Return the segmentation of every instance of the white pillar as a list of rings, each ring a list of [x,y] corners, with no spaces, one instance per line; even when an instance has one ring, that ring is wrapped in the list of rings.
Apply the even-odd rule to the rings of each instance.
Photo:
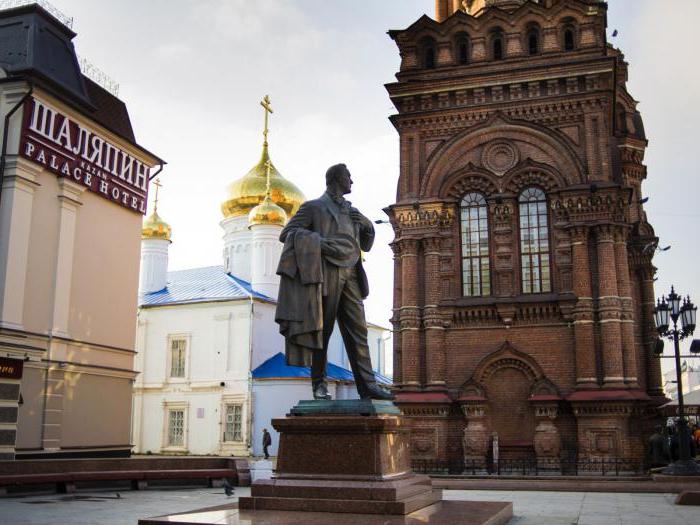
[[[278,237],[283,227],[276,225],[260,225],[251,225],[252,238],[251,249],[251,285],[253,290],[272,298],[277,299],[280,279],[276,272],[283,246]]]
[[[168,256],[170,241],[163,239],[143,239],[141,247],[141,261],[139,287],[139,294],[141,295],[156,292],[164,289],[167,284]]]
[[[28,263],[35,188],[39,187],[37,180],[41,167],[16,156],[8,156],[3,181],[2,195],[0,205],[0,326],[15,329],[23,329],[24,302]]]
[[[58,182],[60,191],[58,195],[59,205],[59,230],[58,243],[54,273],[54,286],[53,309],[51,332],[56,336],[69,337],[68,329],[72,280],[72,272],[75,247],[75,233],[78,209],[82,205],[80,197],[87,187],[78,184],[66,178],[61,178]]]

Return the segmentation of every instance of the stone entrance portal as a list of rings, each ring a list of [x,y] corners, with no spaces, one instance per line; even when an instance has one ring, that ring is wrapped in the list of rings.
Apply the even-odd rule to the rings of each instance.
[[[487,464],[491,455],[491,441],[494,433],[499,436],[499,460],[532,459],[549,463],[558,461],[561,449],[559,432],[555,423],[560,399],[557,389],[546,377],[541,368],[532,357],[517,350],[507,341],[495,352],[487,356],[480,362],[471,378],[463,385],[459,399],[466,421],[463,440],[464,458],[467,463]]]

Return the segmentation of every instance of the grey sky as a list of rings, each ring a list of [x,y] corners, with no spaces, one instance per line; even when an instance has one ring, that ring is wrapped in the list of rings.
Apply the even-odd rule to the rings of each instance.
[[[271,123],[271,156],[278,169],[312,198],[323,192],[323,174],[330,163],[346,162],[354,174],[353,203],[372,219],[385,217],[381,209],[394,201],[398,167],[398,137],[386,117],[394,111],[382,84],[392,81],[399,64],[398,53],[386,30],[407,27],[424,13],[433,16],[434,0],[100,0],[52,0],[55,6],[75,18],[76,50],[121,83],[120,97],[127,103],[139,142],[169,162],[161,178],[164,185],[159,212],[172,225],[171,270],[221,263],[220,205],[226,184],[243,175],[259,160],[262,116],[259,100],[269,93],[275,111]],[[696,205],[700,192],[697,162],[700,77],[692,38],[700,15],[700,1],[611,0],[608,30],[619,29],[613,44],[621,47],[630,63],[630,92],[639,101],[650,143],[646,160],[650,173],[643,192],[651,197],[645,209],[663,244],[673,248],[655,258],[660,273],[656,293],[666,293],[673,281],[684,294],[700,292],[698,234],[700,211]],[[377,242],[367,261],[372,292],[367,301],[368,316],[374,322],[389,325],[393,263],[387,244],[393,238],[389,226],[379,226]]]

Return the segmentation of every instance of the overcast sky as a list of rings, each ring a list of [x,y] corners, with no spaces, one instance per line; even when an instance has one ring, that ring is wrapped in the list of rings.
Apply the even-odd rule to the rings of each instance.
[[[393,202],[399,167],[398,136],[387,119],[394,111],[383,85],[393,80],[399,65],[398,51],[385,31],[405,28],[425,13],[433,16],[434,0],[53,0],[53,4],[74,20],[76,51],[120,83],[120,97],[127,103],[138,142],[166,160],[159,213],[174,229],[169,263],[172,270],[221,263],[222,238],[220,205],[228,183],[242,176],[260,159],[262,116],[259,100],[269,93],[275,112],[271,119],[270,152],[276,167],[311,199],[323,193],[325,168],[337,162],[346,162],[356,180],[350,200],[371,219],[386,218],[381,209]],[[671,283],[700,302],[700,249],[698,239],[700,186],[698,168],[700,76],[695,44],[691,43],[700,14],[699,0],[610,0],[609,35],[616,28],[620,34],[611,41],[622,49],[630,65],[628,90],[639,102],[650,144],[647,152],[648,178],[642,189],[651,198],[645,207],[662,245],[672,245],[671,250],[657,255],[657,293],[667,293]],[[379,225],[376,244],[367,261],[371,292],[366,304],[370,321],[389,326],[393,262],[388,245],[393,236],[389,225]]]

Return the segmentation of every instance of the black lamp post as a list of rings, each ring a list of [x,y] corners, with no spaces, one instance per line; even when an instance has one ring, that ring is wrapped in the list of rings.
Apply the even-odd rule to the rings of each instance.
[[[697,307],[690,301],[689,295],[681,304],[682,298],[675,291],[672,285],[670,294],[666,297],[662,297],[657,303],[654,314],[657,331],[661,337],[666,337],[674,342],[674,353],[676,372],[678,396],[678,409],[677,432],[679,448],[679,459],[663,470],[663,474],[676,475],[700,475],[700,466],[690,457],[689,436],[689,431],[684,411],[679,341],[693,335],[696,324]],[[660,357],[663,352],[663,345],[661,339],[655,351]],[[673,324],[673,328],[669,327],[669,317]],[[680,317],[681,327],[677,326]]]

